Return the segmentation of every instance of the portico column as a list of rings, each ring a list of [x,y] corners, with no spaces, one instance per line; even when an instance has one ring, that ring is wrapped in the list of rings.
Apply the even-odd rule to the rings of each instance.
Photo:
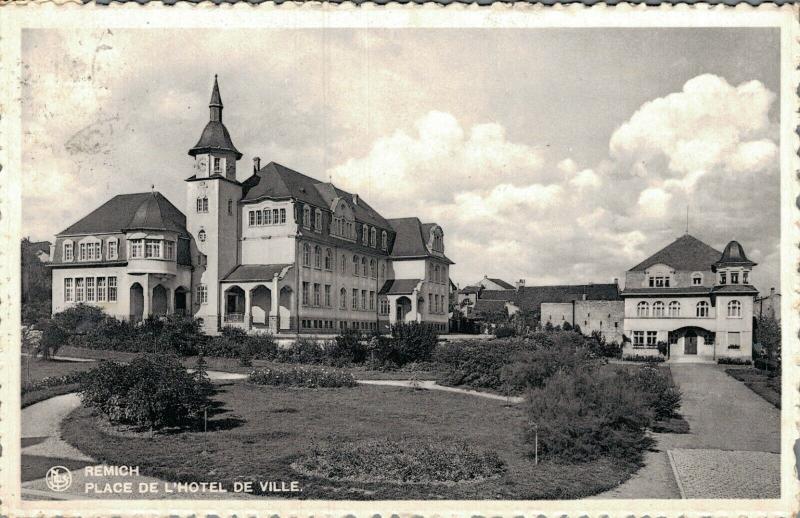
[[[143,320],[150,316],[151,306],[150,304],[152,295],[151,289],[149,281],[149,275],[145,274],[143,281]]]
[[[244,319],[245,329],[249,330],[251,327],[251,293],[250,289],[244,289],[245,299],[245,304]]]
[[[166,301],[167,307],[165,312],[169,315],[174,314],[174,290],[165,287]]]
[[[388,297],[390,306],[389,317],[390,325],[395,325],[397,322],[397,297]]]
[[[418,310],[418,293],[416,290],[412,292],[411,301],[411,312],[414,318],[414,321],[419,321]]]
[[[278,274],[276,273],[273,277],[271,285],[271,306],[268,321],[270,332],[277,333],[279,328],[279,294],[280,296],[278,285]]]

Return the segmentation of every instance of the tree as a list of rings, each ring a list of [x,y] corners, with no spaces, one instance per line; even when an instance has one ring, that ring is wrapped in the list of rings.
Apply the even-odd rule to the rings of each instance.
[[[21,240],[21,279],[22,289],[21,293],[22,315],[23,324],[32,324],[43,318],[48,318],[51,313],[51,293],[52,279],[50,269],[39,259],[37,252],[41,251],[41,247],[37,246],[27,237]]]
[[[780,367],[781,359],[781,324],[773,316],[763,315],[757,318],[756,327],[756,340],[761,346],[762,354],[766,357],[768,370],[773,365]]]

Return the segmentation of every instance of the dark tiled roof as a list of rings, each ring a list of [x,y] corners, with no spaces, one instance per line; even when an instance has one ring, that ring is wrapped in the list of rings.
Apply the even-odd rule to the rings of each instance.
[[[391,251],[391,256],[396,258],[409,257],[436,257],[450,264],[454,264],[446,256],[433,254],[428,249],[426,244],[430,230],[435,224],[431,223],[423,224],[417,217],[411,217],[407,218],[400,218],[390,219],[389,222],[396,233],[393,245]]]
[[[460,292],[458,293],[467,294],[473,294],[478,293],[482,290],[480,286],[467,286],[458,291]]]
[[[29,242],[28,245],[29,249],[36,252],[43,252],[49,255],[51,243],[50,241],[40,241],[38,242]]]
[[[117,195],[57,235],[65,235],[113,233],[129,230],[163,230],[176,232],[181,236],[189,238],[185,225],[186,217],[168,199],[158,192],[149,192],[131,194]]]
[[[707,295],[711,293],[712,288],[703,286],[688,286],[684,287],[673,287],[651,288],[647,287],[639,288],[625,288],[620,295],[625,296],[640,296],[644,295],[661,296],[680,295],[684,294],[689,295]]]
[[[757,264],[747,258],[741,244],[734,240],[727,244],[720,259],[715,264],[715,266],[754,266]]]
[[[506,289],[515,289],[515,286],[501,279],[497,278],[488,278],[486,279],[500,286],[501,288]]]
[[[271,281],[275,274],[279,274],[284,269],[291,264],[268,264],[262,265],[248,264],[238,266],[222,280],[227,282],[264,281]]]
[[[758,290],[754,287],[750,285],[732,285],[728,284],[728,285],[719,286],[715,286],[712,290],[713,295],[720,294],[735,293],[739,294],[744,293],[754,294],[754,295],[758,294]]]
[[[392,280],[387,280],[381,288],[379,294],[383,295],[404,294],[411,294],[416,286],[417,286],[422,279],[396,279]]]
[[[722,253],[690,235],[686,234],[632,268],[628,271],[643,271],[651,266],[659,263],[668,265],[676,270],[687,271],[709,271],[714,263],[720,259]]]
[[[505,311],[506,301],[502,300],[494,300],[478,299],[473,307],[473,313],[493,313]]]
[[[479,301],[484,300],[509,301],[524,311],[539,311],[542,303],[565,302],[585,300],[601,300],[621,300],[617,284],[606,284],[564,285],[550,286],[528,286],[513,290],[482,290]]]
[[[189,155],[194,156],[200,153],[212,151],[225,151],[234,153],[237,159],[242,158],[242,153],[238,151],[234,145],[227,129],[221,121],[209,121],[205,127],[198,142],[189,150]]]

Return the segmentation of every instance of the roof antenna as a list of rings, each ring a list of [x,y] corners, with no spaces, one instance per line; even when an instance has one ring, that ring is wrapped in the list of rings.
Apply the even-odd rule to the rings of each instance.
[[[151,184],[151,192],[154,193],[155,191],[155,185],[153,184]]]
[[[688,235],[689,233],[689,207],[687,203],[686,210],[686,225],[685,234]]]

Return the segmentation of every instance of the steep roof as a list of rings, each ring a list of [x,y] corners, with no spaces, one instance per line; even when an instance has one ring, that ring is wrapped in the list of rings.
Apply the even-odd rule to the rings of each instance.
[[[283,263],[279,264],[253,264],[239,265],[224,278],[223,281],[236,281],[240,282],[251,281],[271,281],[275,274],[279,274],[285,268],[292,265],[288,263]]]
[[[222,122],[222,114],[223,106],[216,74],[215,75],[211,98],[209,105],[210,113],[210,119],[203,131],[200,138],[193,148],[187,153],[191,156],[196,156],[197,154],[212,151],[220,151],[233,152],[237,160],[242,157],[242,153],[239,152],[234,145],[227,129]]]
[[[478,299],[473,307],[473,313],[493,313],[505,311],[507,301],[503,300],[496,300]]]
[[[453,264],[446,256],[433,254],[428,248],[426,244],[430,230],[436,224],[432,223],[423,224],[417,217],[410,217],[406,218],[397,218],[388,220],[392,227],[396,233],[395,239],[391,251],[391,257],[437,257],[448,263]]]
[[[584,300],[621,300],[617,283],[605,284],[560,285],[548,286],[529,286],[521,287],[515,290],[483,290],[480,294],[480,300],[499,300],[511,302],[526,311],[539,311],[542,303],[560,303]]]
[[[757,264],[748,259],[742,246],[739,242],[732,240],[726,246],[721,257],[715,264],[715,266],[754,266]]]
[[[117,195],[57,235],[66,235],[112,233],[140,229],[173,231],[184,237],[190,237],[185,227],[186,219],[185,215],[179,210],[164,196],[158,192],[140,193]]]
[[[720,258],[722,253],[689,234],[685,234],[632,268],[628,271],[643,271],[651,266],[659,263],[668,265],[676,270],[687,271],[709,271]]]
[[[499,286],[504,289],[515,289],[515,286],[501,279],[497,278],[492,278],[486,277],[486,280],[488,280]]]
[[[385,281],[379,292],[380,295],[407,294],[411,294],[416,286],[417,286],[422,279],[394,279]]]

